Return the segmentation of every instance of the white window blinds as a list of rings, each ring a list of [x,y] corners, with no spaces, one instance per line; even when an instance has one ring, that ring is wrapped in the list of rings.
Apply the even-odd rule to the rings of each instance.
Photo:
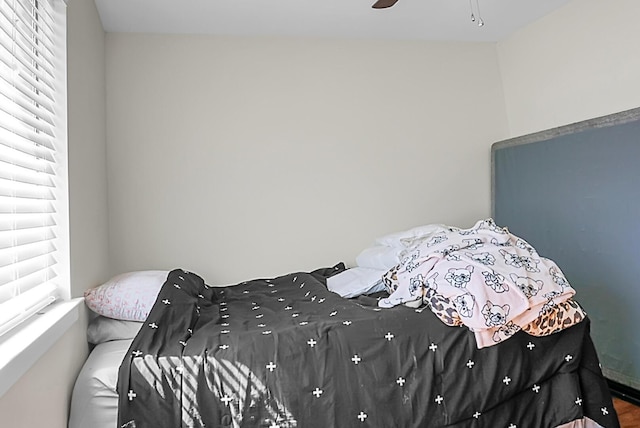
[[[52,302],[62,295],[59,275],[60,263],[67,258],[61,252],[65,246],[66,218],[61,218],[68,210],[60,204],[66,204],[66,98],[64,82],[66,70],[59,60],[60,20],[65,25],[65,19],[57,19],[60,12],[59,0],[0,0],[0,335]]]

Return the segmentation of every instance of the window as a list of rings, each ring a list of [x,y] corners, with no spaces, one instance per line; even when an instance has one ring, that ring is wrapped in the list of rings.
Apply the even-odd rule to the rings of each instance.
[[[63,0],[0,0],[0,336],[57,299],[69,299],[67,155],[66,142],[66,78],[65,5]]]

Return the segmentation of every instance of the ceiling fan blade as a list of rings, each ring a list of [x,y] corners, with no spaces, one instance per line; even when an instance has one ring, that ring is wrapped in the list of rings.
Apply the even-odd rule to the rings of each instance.
[[[378,0],[372,7],[377,9],[381,9],[390,7],[394,5],[398,0]]]

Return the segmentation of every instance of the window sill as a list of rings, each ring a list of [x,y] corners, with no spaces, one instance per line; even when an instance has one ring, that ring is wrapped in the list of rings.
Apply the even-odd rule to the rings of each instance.
[[[30,369],[34,363],[50,349],[79,318],[79,306],[83,299],[79,298],[71,300],[52,304],[2,337],[0,339],[0,398]]]

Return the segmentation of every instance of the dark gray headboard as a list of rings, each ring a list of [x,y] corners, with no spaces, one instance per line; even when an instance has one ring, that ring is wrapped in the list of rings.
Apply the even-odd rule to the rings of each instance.
[[[497,224],[508,227],[511,232],[527,240],[542,256],[555,260],[577,292],[576,298],[587,311],[592,321],[592,335],[606,376],[612,380],[635,389],[640,389],[640,252],[640,108],[496,143],[492,147],[492,212]]]

